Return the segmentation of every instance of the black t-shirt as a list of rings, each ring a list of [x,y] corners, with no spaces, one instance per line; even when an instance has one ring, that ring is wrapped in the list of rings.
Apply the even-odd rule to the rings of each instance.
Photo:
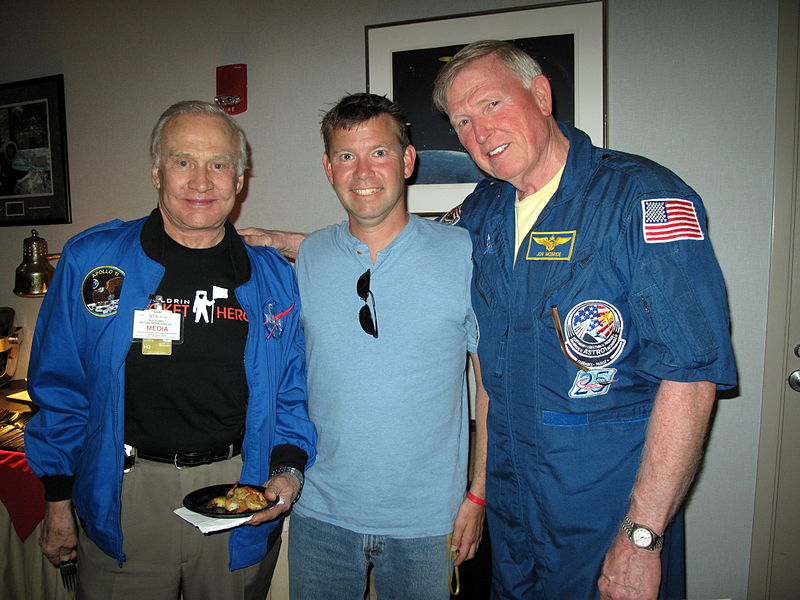
[[[142,341],[133,341],[126,360],[125,395],[125,441],[140,450],[161,453],[203,451],[223,447],[240,437],[244,426],[248,392],[244,366],[244,350],[248,326],[246,317],[234,294],[235,281],[230,249],[230,240],[228,234],[222,241],[210,249],[189,249],[178,244],[166,236],[163,262],[166,271],[156,293],[163,298],[163,309],[182,314],[183,330],[182,343],[172,343],[172,355],[142,355]]]

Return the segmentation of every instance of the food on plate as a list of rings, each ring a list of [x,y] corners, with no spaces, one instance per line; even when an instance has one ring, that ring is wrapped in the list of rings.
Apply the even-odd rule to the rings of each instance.
[[[240,485],[237,483],[224,495],[213,498],[205,504],[207,508],[221,508],[230,513],[241,513],[247,511],[255,511],[267,508],[269,502],[260,491],[250,486],[244,485]]]

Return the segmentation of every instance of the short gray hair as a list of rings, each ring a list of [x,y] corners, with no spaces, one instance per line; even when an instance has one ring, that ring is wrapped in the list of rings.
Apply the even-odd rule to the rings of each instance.
[[[437,109],[444,113],[448,113],[444,95],[462,69],[475,60],[494,54],[500,62],[517,75],[523,85],[527,88],[535,77],[542,74],[542,70],[538,62],[529,55],[512,44],[508,42],[497,40],[482,40],[471,43],[460,50],[440,71],[434,83],[433,101]]]
[[[237,140],[237,154],[235,158],[236,176],[241,176],[248,167],[248,155],[247,140],[244,132],[234,119],[216,104],[208,102],[195,100],[189,100],[176,103],[169,107],[160,117],[151,134],[150,141],[150,153],[154,168],[160,168],[161,154],[161,145],[163,130],[170,121],[179,116],[189,114],[200,114],[220,117],[227,123]]]

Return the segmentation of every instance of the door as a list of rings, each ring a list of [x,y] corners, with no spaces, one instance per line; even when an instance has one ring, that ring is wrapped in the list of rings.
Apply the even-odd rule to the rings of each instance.
[[[800,599],[800,445],[800,239],[800,98],[800,45],[797,38],[800,25],[800,0],[779,0],[778,72],[776,118],[775,178],[772,252],[771,259],[762,414],[748,598],[753,599]]]

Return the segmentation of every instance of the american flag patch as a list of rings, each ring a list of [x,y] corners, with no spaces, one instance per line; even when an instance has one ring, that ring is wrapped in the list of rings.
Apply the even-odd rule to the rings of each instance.
[[[703,240],[704,236],[698,220],[694,205],[691,201],[682,199],[654,199],[642,201],[643,221],[643,232],[645,243],[662,243],[683,240]]]

